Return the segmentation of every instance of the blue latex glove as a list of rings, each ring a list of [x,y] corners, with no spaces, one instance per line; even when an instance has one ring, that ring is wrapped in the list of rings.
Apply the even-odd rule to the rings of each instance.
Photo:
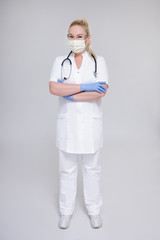
[[[62,83],[63,81],[59,79],[57,81],[58,83]]]
[[[65,98],[69,100],[74,101],[73,96],[74,95],[69,95],[67,96],[62,96]]]
[[[101,84],[103,83],[107,83],[105,81],[101,81],[101,82],[92,83],[88,84],[80,84],[80,91],[96,91],[100,93],[105,92],[106,88],[106,87]]]
[[[62,96],[65,98],[69,100],[74,101],[73,96],[74,95],[68,95],[66,96]],[[58,83],[62,83],[63,81],[59,79],[57,81]]]

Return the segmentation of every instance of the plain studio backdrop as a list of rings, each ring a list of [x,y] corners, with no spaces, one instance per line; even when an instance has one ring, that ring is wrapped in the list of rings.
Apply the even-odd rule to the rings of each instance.
[[[0,174],[0,240],[42,240],[46,239],[85,240],[103,239],[114,240],[160,240],[160,189],[160,148],[160,75],[159,66],[160,46],[160,1],[152,0],[133,0],[73,1],[34,1],[7,1],[0,2],[0,24],[1,28],[0,47],[1,105],[1,128],[0,141],[1,145]],[[78,187],[74,214],[71,221],[70,228],[63,230],[58,228],[59,213],[58,204],[59,177],[58,172],[58,150],[55,145],[56,117],[58,98],[49,92],[49,79],[52,63],[57,56],[69,54],[66,35],[70,24],[74,19],[84,18],[88,21],[91,32],[91,43],[93,51],[98,55],[105,57],[108,70],[110,87],[103,99],[104,129],[104,143],[101,160],[102,170],[102,177],[101,182],[103,198],[102,216],[103,227],[95,230],[91,226],[84,203],[81,164],[79,160]]]

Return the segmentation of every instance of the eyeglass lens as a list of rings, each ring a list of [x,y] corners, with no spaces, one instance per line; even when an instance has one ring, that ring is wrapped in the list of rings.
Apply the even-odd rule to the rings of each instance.
[[[81,40],[79,39],[84,39],[88,36],[87,35],[79,34],[81,35],[77,35],[76,38],[76,39]],[[73,35],[69,34],[67,34],[67,38],[70,40],[75,39],[75,37]]]

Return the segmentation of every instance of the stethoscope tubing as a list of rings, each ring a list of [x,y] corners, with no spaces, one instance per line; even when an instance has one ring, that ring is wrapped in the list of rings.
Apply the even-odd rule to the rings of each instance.
[[[61,80],[67,80],[70,76],[71,75],[72,67],[72,62],[69,57],[71,55],[72,51],[68,54],[67,58],[64,59],[61,64]],[[63,79],[62,78],[62,71],[63,65],[65,61],[69,61],[70,65],[70,73],[68,78],[63,77],[65,78]],[[97,77],[97,62],[93,54],[91,53],[92,56],[95,62],[95,71],[93,73],[96,79]]]

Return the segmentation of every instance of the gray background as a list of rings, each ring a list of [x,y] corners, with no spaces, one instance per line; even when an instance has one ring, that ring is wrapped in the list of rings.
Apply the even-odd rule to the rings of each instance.
[[[0,239],[5,240],[59,239],[88,240],[100,239],[119,240],[160,240],[160,194],[159,190],[160,184],[159,172],[160,168],[160,153],[159,149],[160,137],[160,77],[159,67],[160,39],[159,25],[160,15],[160,1],[151,0],[121,1],[116,0],[104,1],[34,1],[6,1],[1,1],[0,14],[1,38],[0,36],[1,76],[1,126],[0,142],[1,146],[0,179]],[[68,54],[66,34],[71,21],[85,17],[90,26],[92,46],[95,53],[105,57],[108,69],[110,86],[103,100],[104,126],[104,146],[102,150],[102,182],[103,204],[102,213],[103,227],[97,230],[91,228],[83,200],[82,172],[79,167],[77,198],[74,213],[69,230],[62,230],[58,228],[59,213],[58,208],[58,150],[55,145],[55,131],[56,115],[58,98],[50,94],[48,82],[52,63],[56,56]]]

